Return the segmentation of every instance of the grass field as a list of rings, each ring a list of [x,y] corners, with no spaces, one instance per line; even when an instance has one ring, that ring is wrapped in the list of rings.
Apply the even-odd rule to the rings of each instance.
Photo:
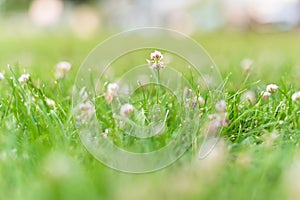
[[[81,143],[71,111],[72,89],[79,67],[93,47],[110,35],[104,34],[84,41],[67,33],[45,33],[32,36],[4,34],[0,39],[0,68],[6,78],[0,81],[0,199],[288,199],[297,199],[300,194],[300,158],[299,150],[300,128],[300,101],[292,101],[292,94],[300,90],[300,59],[299,54],[300,34],[296,32],[266,33],[262,34],[256,33],[217,32],[209,34],[191,36],[204,47],[218,66],[226,83],[225,85],[227,109],[229,124],[223,128],[220,141],[209,156],[203,160],[191,159],[194,150],[188,151],[186,155],[174,164],[157,172],[137,175],[122,173],[106,167],[91,156]],[[55,80],[55,65],[64,59],[73,65],[66,77],[60,80]],[[261,92],[266,90],[267,84],[277,84],[280,88],[266,100],[261,99]],[[249,75],[243,73],[240,62],[247,57],[254,61]],[[30,80],[24,85],[17,80],[24,73],[30,73]],[[251,91],[255,99],[252,103],[245,98],[245,91]],[[49,103],[46,99],[52,99],[56,105]]]

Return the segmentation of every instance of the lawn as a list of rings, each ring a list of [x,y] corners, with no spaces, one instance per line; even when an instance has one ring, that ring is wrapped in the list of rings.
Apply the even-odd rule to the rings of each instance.
[[[220,69],[224,84],[227,122],[222,129],[219,141],[207,158],[201,160],[197,159],[196,147],[192,145],[181,159],[170,166],[155,172],[140,174],[123,173],[107,167],[97,160],[88,152],[78,136],[78,127],[72,113],[72,90],[79,67],[91,50],[110,35],[103,33],[87,40],[77,38],[65,30],[60,33],[42,33],[31,35],[11,35],[4,33],[0,40],[0,68],[5,77],[0,83],[0,199],[288,199],[296,199],[299,195],[300,159],[299,155],[300,123],[300,101],[292,101],[292,95],[300,89],[300,81],[299,32],[274,32],[266,33],[244,32],[221,32],[192,35],[192,37],[204,47]],[[103,95],[98,98],[100,106],[96,108],[97,116],[102,122],[103,127],[113,131],[118,130],[110,121],[113,117],[109,112],[110,108]],[[141,150],[133,148],[136,140],[113,134],[108,136],[118,145],[133,151]],[[56,81],[55,66],[61,61],[69,61],[72,65],[71,71],[62,78]],[[268,84],[275,84],[279,87],[269,97],[263,97],[262,93]],[[240,63],[247,58],[254,61],[248,74],[243,71]],[[168,141],[170,134],[165,138],[159,138],[160,143],[147,142],[148,149],[162,145]],[[178,118],[168,119],[169,130],[176,129]],[[155,92],[148,89],[150,103],[157,101]],[[211,114],[205,106],[199,106],[196,111]],[[166,93],[159,102],[166,105],[169,97]],[[19,79],[20,75],[29,73],[30,78]],[[137,99],[131,100],[135,106],[140,105]],[[142,91],[137,91],[137,97],[141,97]],[[179,112],[176,106],[170,112]],[[204,92],[205,100],[209,95]],[[105,111],[108,115],[101,115]],[[149,57],[141,57],[145,60]]]

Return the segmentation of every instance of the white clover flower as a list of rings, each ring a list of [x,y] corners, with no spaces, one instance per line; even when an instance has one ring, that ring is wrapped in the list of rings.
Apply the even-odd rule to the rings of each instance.
[[[228,118],[228,113],[224,112],[220,113],[217,113],[209,115],[209,119],[210,119],[208,126],[209,125],[207,132],[208,130],[208,135],[214,135],[219,129],[220,128],[228,126],[230,124],[230,120]]]
[[[151,69],[154,69],[159,70],[164,68],[165,67],[163,61],[162,63],[163,58],[163,54],[162,56],[161,52],[155,50],[154,52],[150,54],[150,60],[147,60],[148,64],[149,64]]]
[[[121,106],[120,112],[121,116],[126,117],[127,117],[132,113],[134,112],[134,107],[130,104],[125,104]]]
[[[51,99],[47,98],[45,100],[48,106],[53,107],[55,106],[55,101]]]
[[[56,65],[55,78],[58,79],[64,78],[68,73],[69,72],[71,68],[71,64],[70,63],[65,61],[62,61],[60,62]]]
[[[219,112],[225,112],[226,110],[226,102],[224,100],[220,100],[222,101],[217,102],[215,106],[216,110]]]
[[[253,60],[248,58],[244,59],[241,61],[241,66],[244,72],[248,73],[251,69],[252,63],[253,65]]]
[[[277,91],[279,87],[275,84],[269,84],[268,86],[267,84],[266,90],[267,92],[272,93],[276,92]]]
[[[108,133],[109,133],[108,129],[105,129],[104,133],[103,131],[103,137],[106,138],[108,137]]]
[[[4,77],[3,73],[0,73],[0,80],[4,80],[5,77]]]
[[[119,90],[119,85],[116,83],[110,83],[109,85],[108,83],[107,90],[107,91],[109,94],[114,96],[117,95],[117,94]]]
[[[185,99],[186,105],[186,107],[190,108],[194,108],[193,109],[197,106],[197,104],[201,106],[203,106],[205,104],[205,100],[200,96],[198,98],[195,96],[191,98],[187,98]]]
[[[114,96],[108,93],[104,93],[105,100],[106,100],[109,105],[113,100]]]
[[[162,53],[156,50],[154,52],[150,54],[151,59],[155,59],[159,60],[159,61],[163,59],[163,55],[161,54]]]
[[[185,98],[190,98],[192,96],[193,92],[193,90],[187,87],[185,87],[183,93]]]
[[[86,123],[91,117],[95,112],[95,109],[92,103],[90,102],[85,102],[87,103],[83,103],[79,104],[78,109],[79,107],[79,113],[76,117],[77,120],[81,121],[81,123]]]
[[[82,111],[84,111],[84,112],[93,110],[93,104],[92,106],[91,102],[85,102],[87,103],[83,103],[79,105],[79,109]]]
[[[292,95],[292,100],[295,101],[300,100],[300,91],[296,92]]]
[[[262,95],[262,99],[265,100],[269,99],[269,98],[271,95],[271,93],[269,92],[263,92]]]
[[[104,96],[108,104],[109,104],[113,101],[114,95],[115,97],[118,93],[119,89],[119,85],[116,83],[110,83],[109,85],[108,83],[107,89],[107,93],[104,93]]]
[[[198,98],[198,102],[200,106],[203,106],[205,103],[205,99],[203,97],[199,96]]]
[[[30,77],[30,75],[28,74],[22,74],[18,79],[18,81],[22,84],[24,84],[29,81]]]
[[[86,91],[86,87],[84,87],[80,90],[79,95],[80,96],[82,101],[86,101],[88,98],[88,93]]]

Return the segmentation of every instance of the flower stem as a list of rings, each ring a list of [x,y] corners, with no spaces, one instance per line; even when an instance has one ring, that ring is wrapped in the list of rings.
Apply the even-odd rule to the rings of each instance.
[[[160,89],[159,80],[160,82],[159,77],[159,70],[157,70],[157,102],[156,102],[158,105],[159,101],[159,91]]]

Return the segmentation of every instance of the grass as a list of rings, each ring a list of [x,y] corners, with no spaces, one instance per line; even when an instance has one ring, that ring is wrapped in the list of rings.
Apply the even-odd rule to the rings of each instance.
[[[295,157],[299,154],[300,119],[299,114],[300,102],[292,102],[291,95],[300,88],[299,75],[298,36],[296,32],[259,34],[255,33],[223,33],[192,36],[205,47],[219,67],[225,82],[225,95],[229,124],[223,128],[220,141],[209,157],[203,160],[195,159],[195,145],[176,163],[158,172],[138,175],[122,173],[106,167],[90,155],[81,142],[78,133],[78,127],[72,115],[72,89],[78,68],[90,50],[97,44],[104,39],[105,35],[88,40],[83,40],[64,34],[45,34],[18,38],[13,36],[1,38],[0,58],[1,70],[5,72],[5,79],[0,82],[1,95],[0,106],[0,199],[157,199],[285,199],[292,196],[293,187],[298,180],[291,181],[287,175]],[[131,103],[137,108],[147,108],[147,103],[155,105],[157,101],[155,85],[144,90],[136,90],[136,99],[131,99]],[[103,123],[103,130],[108,128],[112,132],[118,128],[112,124],[113,116],[109,118],[100,114],[111,109],[100,95],[97,110],[97,116]],[[109,135],[109,139],[121,146],[137,152],[142,145],[137,144],[134,138],[124,139],[121,134]],[[68,60],[73,64],[70,73],[63,79],[56,81],[54,77],[55,64],[62,60]],[[280,89],[271,96],[269,100],[261,100],[261,93],[269,83],[276,83]],[[248,57],[255,61],[249,76],[242,74],[239,61]],[[179,110],[167,106],[171,100],[170,93],[160,94],[159,103],[164,105],[162,109],[169,109],[171,113]],[[255,104],[243,99],[243,92],[252,90],[257,98]],[[25,72],[31,75],[29,82],[23,86],[17,79]],[[157,141],[167,141],[168,137],[147,143],[149,149],[166,143]],[[168,118],[169,131],[176,129],[173,124],[180,118]],[[199,106],[197,112],[209,114],[214,112]],[[151,112],[146,110],[146,119],[135,123],[148,123]],[[47,105],[47,98],[55,100],[55,106]],[[201,93],[209,103],[208,95]],[[133,115],[133,121],[141,118]],[[5,67],[9,62],[10,68]],[[148,57],[142,57],[143,61]],[[107,88],[103,86],[103,91]],[[160,88],[161,93],[164,89]]]

